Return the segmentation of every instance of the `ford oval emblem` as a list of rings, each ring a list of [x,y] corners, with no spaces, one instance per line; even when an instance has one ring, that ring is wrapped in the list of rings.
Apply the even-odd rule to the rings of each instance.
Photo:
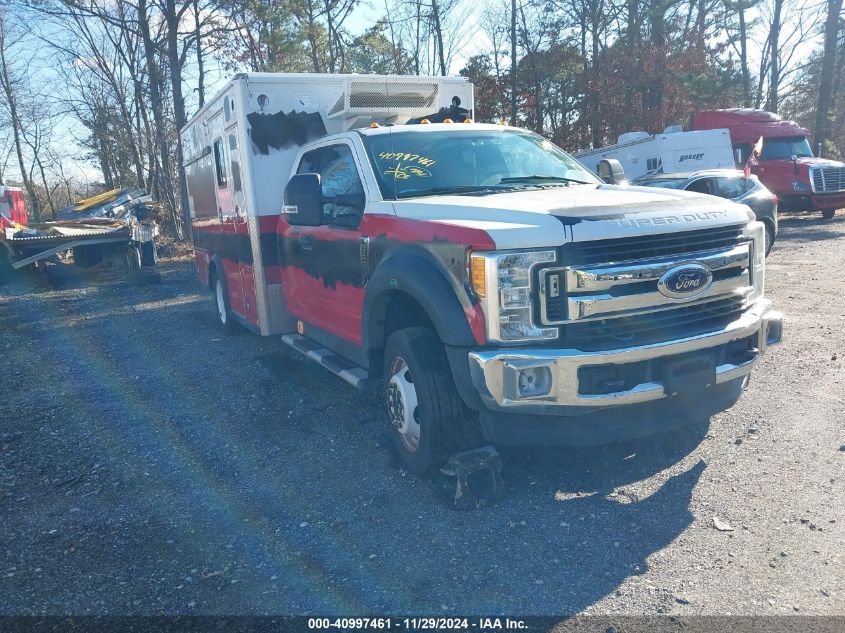
[[[673,267],[665,272],[658,280],[658,290],[664,295],[671,298],[691,298],[705,291],[712,283],[712,272],[707,266],[696,263],[690,263]]]

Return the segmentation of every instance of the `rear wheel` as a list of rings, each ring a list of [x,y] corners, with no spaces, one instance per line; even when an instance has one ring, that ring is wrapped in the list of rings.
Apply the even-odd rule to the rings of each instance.
[[[136,273],[141,270],[141,253],[139,247],[133,244],[128,247],[126,253],[126,264],[127,272],[130,274]]]
[[[438,466],[454,452],[478,446],[482,441],[475,414],[467,408],[457,391],[445,352],[439,339],[430,328],[412,327],[395,332],[389,338],[386,346],[384,371],[388,412],[394,444],[407,469],[419,476]]]
[[[140,253],[141,265],[146,268],[156,266],[158,261],[157,250],[156,245],[154,241],[140,243]]]
[[[4,284],[11,280],[14,270],[9,257],[8,253],[4,247],[0,247],[0,285]]]
[[[235,327],[228,301],[226,286],[220,274],[216,271],[212,280],[212,288],[214,293],[215,299],[217,319],[219,325],[225,332],[230,333],[234,331]]]
[[[823,219],[831,219],[834,217],[836,210],[834,209],[822,209],[821,211]]]

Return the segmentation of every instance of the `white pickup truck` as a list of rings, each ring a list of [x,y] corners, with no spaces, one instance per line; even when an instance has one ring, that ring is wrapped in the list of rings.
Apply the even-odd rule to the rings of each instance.
[[[227,329],[238,323],[262,335],[280,334],[285,342],[355,386],[382,389],[398,449],[409,468],[418,474],[441,463],[448,454],[479,442],[506,444],[588,444],[644,435],[705,418],[733,405],[768,346],[781,341],[782,319],[765,298],[764,228],[747,207],[719,198],[671,190],[615,186],[602,181],[546,139],[520,128],[471,122],[472,86],[458,78],[291,75],[238,75],[188,125],[182,132],[199,278],[215,293],[219,322]]]

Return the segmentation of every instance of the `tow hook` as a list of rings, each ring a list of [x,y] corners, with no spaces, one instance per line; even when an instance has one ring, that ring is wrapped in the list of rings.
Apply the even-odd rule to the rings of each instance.
[[[503,497],[505,492],[501,474],[501,458],[493,445],[453,454],[439,471],[448,478],[455,478],[455,483],[453,502],[455,507],[463,509],[484,506],[488,500]],[[451,488],[447,483],[444,488],[451,497]]]

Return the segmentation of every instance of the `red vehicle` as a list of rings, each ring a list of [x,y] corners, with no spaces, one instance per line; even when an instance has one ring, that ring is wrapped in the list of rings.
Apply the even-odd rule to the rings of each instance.
[[[814,156],[808,137],[809,131],[792,121],[783,120],[774,113],[751,109],[727,109],[701,112],[692,116],[692,130],[726,128],[730,130],[732,144],[739,168],[745,164],[759,138],[763,138],[762,151],[751,171],[758,176],[765,186],[778,196],[781,210],[820,210],[825,219],[833,218],[836,209],[845,208],[845,163],[825,159]]]
[[[25,204],[24,192],[21,188],[17,187],[0,186],[0,232],[8,228],[13,228],[17,225],[27,225],[27,215]]]

